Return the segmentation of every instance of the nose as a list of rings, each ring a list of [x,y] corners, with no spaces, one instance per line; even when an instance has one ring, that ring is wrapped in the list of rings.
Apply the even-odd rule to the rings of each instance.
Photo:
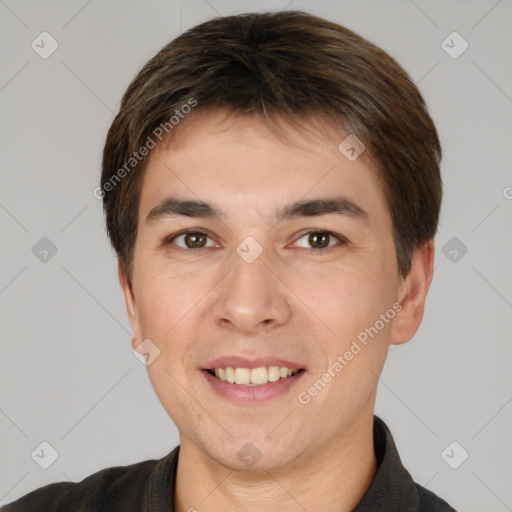
[[[264,253],[251,263],[245,261],[235,253],[233,259],[233,266],[224,279],[219,283],[220,291],[212,310],[215,323],[220,327],[234,330],[246,334],[256,333],[260,330],[286,324],[291,316],[291,309],[286,287],[280,278],[278,272],[269,268],[269,262]]]

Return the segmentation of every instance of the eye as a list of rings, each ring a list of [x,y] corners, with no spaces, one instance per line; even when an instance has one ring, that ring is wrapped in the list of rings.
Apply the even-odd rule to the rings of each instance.
[[[302,247],[309,249],[320,249],[318,250],[326,249],[334,245],[337,240],[341,246],[347,242],[344,238],[329,231],[311,231],[305,234],[294,243],[298,244],[301,248]]]
[[[215,247],[216,245],[205,233],[198,231],[190,231],[175,235],[165,240],[165,245],[174,244],[181,248],[186,249],[199,249],[207,247]]]

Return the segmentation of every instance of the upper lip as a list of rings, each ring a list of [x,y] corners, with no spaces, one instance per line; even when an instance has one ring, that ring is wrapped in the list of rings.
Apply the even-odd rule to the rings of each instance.
[[[251,369],[261,367],[268,367],[272,366],[285,367],[292,369],[305,369],[304,365],[287,360],[270,356],[251,358],[240,356],[223,356],[214,359],[204,365],[202,369],[206,370],[208,369],[232,367],[235,368],[246,368]]]

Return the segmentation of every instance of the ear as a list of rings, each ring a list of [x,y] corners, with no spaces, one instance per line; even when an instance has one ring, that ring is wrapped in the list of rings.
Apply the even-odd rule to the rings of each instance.
[[[138,318],[134,295],[133,293],[132,286],[127,277],[122,259],[118,259],[118,271],[119,281],[124,295],[126,308],[128,317],[132,330],[133,336],[132,345],[135,350],[142,339],[140,326]]]
[[[411,264],[410,270],[407,276],[403,279],[399,289],[399,301],[402,307],[395,317],[392,328],[391,335],[391,344],[401,344],[410,340],[417,331],[422,321],[427,294],[432,280],[435,248],[433,240],[430,240],[421,247],[415,251]]]

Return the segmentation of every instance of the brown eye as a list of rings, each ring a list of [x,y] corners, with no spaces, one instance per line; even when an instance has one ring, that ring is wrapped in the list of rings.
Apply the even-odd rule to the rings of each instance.
[[[167,240],[166,244],[173,244],[183,249],[199,249],[207,247],[212,247],[216,245],[211,240],[208,235],[202,232],[187,232],[175,236]]]
[[[311,233],[309,236],[308,241],[312,248],[318,248],[322,249],[329,246],[330,238],[330,234],[325,232],[318,232],[316,233]]]
[[[311,231],[305,234],[295,242],[299,247],[321,251],[321,250],[329,248],[335,245],[341,246],[348,242],[343,236],[327,231]]]
[[[206,244],[207,236],[201,233],[189,233],[184,235],[184,237],[185,243],[187,247],[192,248],[202,247]]]

